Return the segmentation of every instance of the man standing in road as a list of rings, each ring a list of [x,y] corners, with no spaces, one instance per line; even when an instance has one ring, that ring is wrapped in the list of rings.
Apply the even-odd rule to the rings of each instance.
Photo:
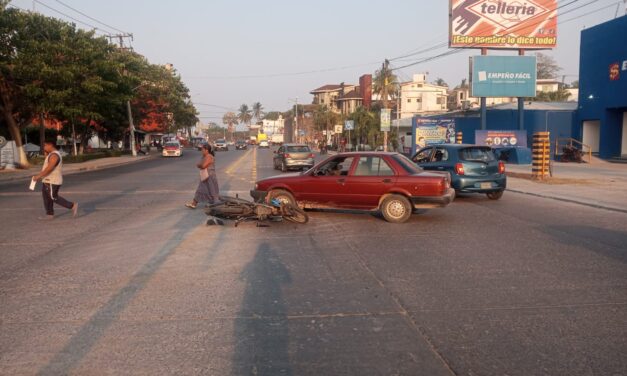
[[[54,209],[53,207],[55,203],[68,209],[71,209],[74,217],[78,215],[78,203],[72,203],[59,196],[59,191],[63,183],[62,168],[62,158],[54,143],[50,142],[44,142],[45,159],[44,164],[41,172],[31,178],[35,181],[42,180],[42,192],[46,216],[38,219],[46,220],[50,220],[54,219]]]

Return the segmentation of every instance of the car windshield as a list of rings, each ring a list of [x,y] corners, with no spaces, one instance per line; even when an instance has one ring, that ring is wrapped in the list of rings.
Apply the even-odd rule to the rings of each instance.
[[[459,150],[459,156],[460,160],[474,162],[472,161],[484,162],[488,162],[495,161],[496,159],[493,152],[490,148],[484,147],[472,147],[468,148],[464,148]]]
[[[177,143],[169,142],[164,146],[169,147],[179,147],[179,144]]]
[[[310,150],[308,146],[288,146],[287,148],[287,152],[292,153],[305,153],[310,152]]]
[[[237,144],[241,144],[239,145],[244,144],[246,143],[242,141],[237,141]]]
[[[409,158],[401,154],[397,154],[392,157],[408,174],[414,174],[419,173],[423,171],[423,169],[414,164]]]
[[[219,139],[215,142],[218,143],[225,143],[227,142],[223,139]]]

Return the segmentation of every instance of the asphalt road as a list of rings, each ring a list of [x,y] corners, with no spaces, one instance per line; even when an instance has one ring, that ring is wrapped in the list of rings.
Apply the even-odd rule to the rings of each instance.
[[[448,208],[423,212],[402,225],[390,224],[371,214],[311,212],[308,225],[277,223],[263,229],[249,223],[238,227],[205,226],[205,213],[182,207],[196,189],[198,152],[190,150],[180,159],[158,159],[116,168],[68,176],[61,194],[81,204],[81,216],[75,220],[61,207],[54,222],[36,221],[43,212],[40,194],[29,192],[23,182],[0,185],[0,375],[40,374],[45,375],[83,374],[339,375],[626,375],[627,367],[627,215],[507,192],[497,203],[480,196],[460,197]],[[221,190],[245,195],[257,178],[273,175],[270,150],[219,152],[217,159]]]

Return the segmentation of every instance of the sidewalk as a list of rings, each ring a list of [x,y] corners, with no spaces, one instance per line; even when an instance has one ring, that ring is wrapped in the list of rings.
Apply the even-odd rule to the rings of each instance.
[[[80,163],[69,163],[63,165],[63,175],[69,175],[94,170],[116,167],[119,166],[138,162],[154,158],[160,155],[159,153],[154,153],[150,155],[133,157],[131,156],[126,156],[103,158],[88,161]],[[41,170],[41,166],[31,166],[31,168],[27,170],[18,169],[12,170],[0,170],[0,184],[22,180],[26,181]]]
[[[553,168],[553,177],[543,181],[537,181],[531,180],[531,165],[507,165],[506,169],[508,177],[508,190],[514,192],[563,201],[576,203],[588,206],[627,213],[627,164],[615,164],[596,159],[592,164],[559,163],[554,161]]]

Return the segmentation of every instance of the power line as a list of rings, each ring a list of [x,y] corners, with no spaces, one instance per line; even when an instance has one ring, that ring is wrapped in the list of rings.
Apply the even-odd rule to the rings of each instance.
[[[109,32],[105,30],[99,28],[91,24],[81,21],[58,10],[54,8],[49,6],[42,2],[38,0],[33,0],[37,3],[51,10],[68,18],[74,21],[79,23],[90,27],[94,30],[100,31],[101,32],[105,34],[109,34]]]
[[[56,2],[69,9],[79,14],[108,28],[125,34],[131,34],[129,33],[109,25],[82,12],[74,8],[59,0],[55,0]]]

